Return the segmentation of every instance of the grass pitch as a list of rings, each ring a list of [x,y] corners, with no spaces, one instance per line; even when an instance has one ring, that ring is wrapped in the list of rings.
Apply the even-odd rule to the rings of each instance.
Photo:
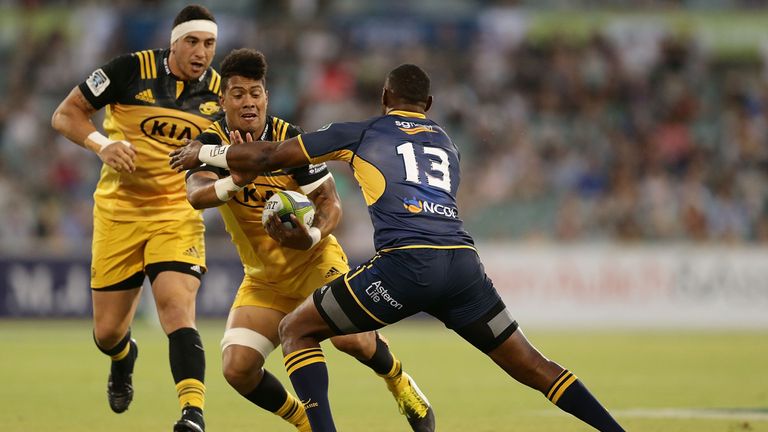
[[[768,331],[568,330],[564,331],[528,329],[527,336],[546,355],[574,371],[629,431],[682,431],[713,432],[768,431],[768,379],[764,370],[768,362]],[[166,337],[151,323],[137,322],[133,330],[141,350],[134,376],[135,400],[127,412],[118,416],[109,410],[105,395],[109,361],[93,347],[89,321],[0,321],[0,426],[4,432],[170,431],[179,411],[168,363]],[[488,359],[436,322],[408,321],[384,330],[396,353],[435,407],[439,432],[558,431],[586,431],[593,430],[551,405],[542,395],[511,380]],[[328,359],[334,415],[340,431],[405,431],[409,429],[383,383],[364,366],[324,345]],[[206,423],[209,432],[292,431],[282,420],[249,404],[229,387],[220,374],[219,342],[224,319],[200,323],[200,330],[208,352]],[[266,365],[290,388],[277,350]]]

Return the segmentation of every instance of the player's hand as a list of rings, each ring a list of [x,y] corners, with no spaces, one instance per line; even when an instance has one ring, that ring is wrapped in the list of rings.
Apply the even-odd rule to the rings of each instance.
[[[246,172],[230,171],[230,173],[235,184],[239,186],[245,186],[251,183],[256,176]],[[241,144],[245,142],[242,136],[238,130],[234,130],[229,132],[230,142],[232,145]],[[252,135],[249,131],[246,135],[245,140],[249,141],[253,141]]]
[[[231,144],[240,144],[247,141],[252,143],[253,139],[252,136],[250,132],[246,133],[245,141],[238,130],[233,130],[235,131],[230,131],[229,135]]]
[[[170,160],[169,163],[172,169],[173,169],[177,172],[181,172],[187,170],[200,166],[202,164],[198,157],[202,142],[195,140],[190,142],[183,147],[176,149],[169,153]]]
[[[124,172],[133,173],[135,170],[136,151],[132,147],[128,141],[114,141],[113,142],[103,147],[98,153],[98,155],[103,162],[114,169],[118,172]]]
[[[311,248],[313,244],[308,228],[299,222],[295,215],[290,215],[293,227],[287,227],[281,222],[277,214],[273,214],[268,219],[264,226],[266,231],[280,246],[294,249],[307,250]]]

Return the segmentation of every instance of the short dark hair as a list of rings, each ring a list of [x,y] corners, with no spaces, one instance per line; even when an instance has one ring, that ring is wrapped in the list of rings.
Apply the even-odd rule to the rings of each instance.
[[[427,103],[430,93],[430,79],[424,70],[417,66],[412,64],[402,64],[390,72],[387,77],[388,87],[396,96],[407,102],[416,103]]]
[[[265,82],[268,67],[265,56],[259,51],[248,48],[234,49],[223,59],[220,65],[220,72],[222,79],[222,88],[226,89],[229,78],[236,76],[240,76],[251,79]]]
[[[208,9],[203,6],[199,5],[190,5],[185,7],[178,13],[173,22],[172,28],[180,24],[188,21],[197,20],[207,20],[211,21],[215,23],[216,21],[212,13]]]

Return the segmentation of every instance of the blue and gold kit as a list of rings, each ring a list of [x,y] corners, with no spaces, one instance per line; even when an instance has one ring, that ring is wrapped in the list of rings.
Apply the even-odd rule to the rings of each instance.
[[[316,163],[332,159],[347,161],[352,167],[368,206],[375,232],[373,240],[378,251],[394,248],[428,246],[440,248],[473,247],[473,240],[464,229],[457,209],[455,196],[460,182],[459,151],[441,127],[421,114],[403,111],[393,111],[388,114],[361,122],[334,123],[316,132],[300,135],[299,139],[310,161]]]
[[[364,195],[375,230],[374,241],[378,252],[373,258],[315,292],[313,298],[319,313],[335,332],[344,334],[377,329],[422,311],[433,315],[481,350],[489,352],[518,328],[483,269],[471,237],[463,228],[455,199],[460,180],[459,151],[442,128],[421,113],[392,111],[385,115],[360,122],[334,123],[314,133],[302,134],[298,138],[307,158],[314,163],[334,159],[350,162]]]

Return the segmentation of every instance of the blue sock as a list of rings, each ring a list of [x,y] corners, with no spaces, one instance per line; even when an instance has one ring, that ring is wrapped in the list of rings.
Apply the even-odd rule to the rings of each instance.
[[[324,355],[321,348],[317,347],[295,351],[285,356],[284,361],[286,370],[298,397],[303,404],[313,432],[336,432],[330,408],[328,397],[329,380]]]
[[[546,394],[546,396],[550,401],[563,410],[573,415],[602,432],[625,432],[624,430],[608,412],[594,397],[584,385],[569,370],[564,370],[558,377],[550,387]]]

